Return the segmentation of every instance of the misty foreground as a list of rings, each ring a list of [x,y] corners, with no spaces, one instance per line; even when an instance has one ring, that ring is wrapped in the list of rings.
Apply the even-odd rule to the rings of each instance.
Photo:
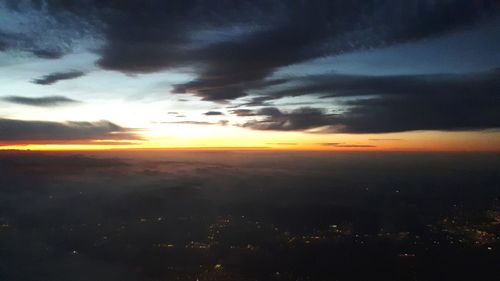
[[[105,153],[84,154],[17,152],[0,152],[0,280],[10,281],[37,280],[338,280],[497,280],[500,272],[500,154],[439,154],[352,152],[331,152],[194,151]]]

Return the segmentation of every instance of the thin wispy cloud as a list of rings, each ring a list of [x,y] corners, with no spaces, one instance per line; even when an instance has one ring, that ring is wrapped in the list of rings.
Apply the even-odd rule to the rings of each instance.
[[[159,122],[162,124],[176,124],[195,125],[219,125],[223,126],[227,125],[229,121],[227,120],[221,120],[217,122],[199,121],[185,120],[187,121],[181,121],[163,122]]]
[[[8,96],[1,99],[1,100],[12,103],[17,104],[33,106],[42,107],[52,107],[68,105],[80,103],[79,101],[71,99],[66,97],[60,96],[50,96],[40,97],[32,98],[34,97],[12,96]]]
[[[225,115],[221,112],[217,111],[210,111],[206,112],[202,115],[209,116],[216,116]]]
[[[65,80],[75,79],[85,75],[85,73],[80,71],[70,71],[68,72],[58,72],[49,74],[32,80],[33,83],[41,85],[50,85],[60,81]]]

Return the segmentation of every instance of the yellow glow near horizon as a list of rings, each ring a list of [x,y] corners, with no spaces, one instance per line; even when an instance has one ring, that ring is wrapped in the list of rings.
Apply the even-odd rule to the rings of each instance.
[[[316,134],[300,132],[258,131],[232,126],[177,124],[164,124],[155,126],[148,130],[137,132],[145,139],[140,141],[117,140],[85,141],[80,142],[76,141],[68,142],[61,141],[53,143],[36,141],[19,143],[15,142],[0,144],[0,149],[41,150],[53,151],[58,150],[98,150],[121,149],[139,150],[150,149],[253,149],[288,150],[333,150],[378,151],[500,151],[500,131],[464,132],[446,132],[424,131],[386,134]]]

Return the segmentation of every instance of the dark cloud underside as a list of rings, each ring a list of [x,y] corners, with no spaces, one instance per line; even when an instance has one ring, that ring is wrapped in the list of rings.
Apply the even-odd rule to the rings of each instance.
[[[139,136],[133,133],[129,129],[121,127],[108,121],[90,122],[64,122],[64,123],[45,121],[31,121],[7,119],[0,119],[0,142],[9,142],[13,141],[20,142],[28,142],[33,141],[37,142],[44,141],[48,143],[60,141],[71,141],[111,139],[114,140],[140,140]]]
[[[473,1],[467,0],[436,1],[426,0],[390,1],[368,0],[269,1],[265,0],[219,1],[204,0],[144,1],[81,0],[77,1],[29,1],[33,9],[43,11],[65,30],[74,29],[76,33],[87,34],[90,29],[94,37],[102,41],[102,46],[93,50],[98,56],[97,65],[103,69],[129,73],[153,73],[163,70],[189,69],[195,77],[190,81],[173,85],[172,93],[193,94],[207,101],[224,102],[248,96],[249,101],[230,113],[237,116],[252,117],[240,126],[261,130],[308,130],[322,128],[322,132],[368,133],[396,132],[418,130],[470,130],[500,128],[499,72],[460,75],[367,76],[345,75],[328,75],[275,77],[276,72],[285,67],[320,58],[432,38],[467,28],[473,28],[497,19],[500,12],[499,2],[494,0]],[[272,105],[270,101],[284,97],[307,96],[313,99],[323,96],[325,105],[321,109],[312,107],[284,110],[277,105],[254,111],[242,107]],[[24,45],[31,40],[21,33],[10,33],[0,29],[0,49],[9,49]],[[50,85],[61,80],[78,78],[85,73],[77,71],[51,73],[34,80],[35,84]],[[37,57],[57,59],[67,51],[64,43],[59,47],[28,49]],[[9,1],[11,9],[20,11],[29,4]],[[332,115],[331,105],[341,106],[342,110]]]
[[[259,130],[279,130],[283,131],[304,130],[310,129],[331,124],[334,120],[332,116],[325,114],[322,109],[304,107],[290,112],[283,112],[278,109],[273,107],[263,108],[256,114],[266,116],[264,119],[258,120],[252,120],[245,123],[241,126],[248,128]]]
[[[497,70],[489,72],[469,75],[427,75],[405,76],[358,76],[334,75],[311,78],[315,83],[311,86],[315,92],[329,92],[331,98],[346,97],[351,97],[345,101],[334,99],[333,102],[345,106],[345,112],[329,114],[323,110],[312,108],[303,108],[289,112],[282,112],[279,108],[270,107],[264,108],[255,113],[266,117],[249,121],[243,124],[244,127],[262,130],[306,130],[325,126],[329,128],[321,132],[372,133],[397,132],[419,130],[468,130],[500,128],[500,72]],[[302,92],[306,88],[301,86],[296,90],[290,89],[290,93]]]
[[[190,0],[168,1],[106,1],[89,0],[68,2],[54,1],[32,1],[35,7],[49,11],[51,15],[63,22],[85,22],[90,25],[106,40],[99,52],[101,57],[97,63],[103,68],[131,73],[142,73],[155,72],[163,69],[188,66],[193,67],[197,77],[188,83],[177,85],[175,91],[179,93],[188,92],[198,95],[204,99],[215,101],[233,99],[247,95],[249,91],[268,86],[266,78],[279,68],[323,56],[339,54],[356,50],[389,45],[425,38],[462,27],[489,17],[497,12],[498,6],[496,1],[472,1],[464,0],[442,1],[377,1],[373,0],[343,1],[322,0],[316,1],[266,1],[262,0],[242,1],[204,1]],[[12,2],[11,7],[21,9],[22,5]],[[56,55],[38,52],[41,56],[51,57]],[[78,20],[69,21],[68,15],[74,15]],[[225,30],[226,34],[221,36],[217,31]],[[239,27],[240,32],[227,31]]]

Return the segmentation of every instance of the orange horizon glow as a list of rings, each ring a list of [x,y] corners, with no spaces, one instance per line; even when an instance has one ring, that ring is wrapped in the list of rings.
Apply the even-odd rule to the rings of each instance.
[[[226,150],[273,151],[340,151],[379,152],[489,152],[500,153],[500,148],[496,147],[477,147],[473,148],[469,147],[427,145],[423,147],[393,147],[389,146],[369,147],[333,147],[317,145],[270,146],[205,146],[191,147],[187,146],[171,147],[158,147],[138,145],[99,145],[77,144],[28,144],[16,145],[10,145],[0,146],[0,151],[10,151],[14,150],[23,151],[80,151],[168,151],[180,151],[184,150],[188,151],[217,150],[221,151]]]
[[[118,151],[122,150],[133,151],[166,150],[255,150],[280,151],[365,151],[452,152],[500,152],[500,130],[480,131],[451,132],[433,131],[421,131],[379,134],[319,134],[304,132],[259,131],[230,127],[208,126],[184,126],[182,127],[174,127],[168,130],[147,130],[140,133],[138,139],[128,140],[105,139],[95,140],[36,140],[8,141],[0,142],[0,150],[66,151]]]

